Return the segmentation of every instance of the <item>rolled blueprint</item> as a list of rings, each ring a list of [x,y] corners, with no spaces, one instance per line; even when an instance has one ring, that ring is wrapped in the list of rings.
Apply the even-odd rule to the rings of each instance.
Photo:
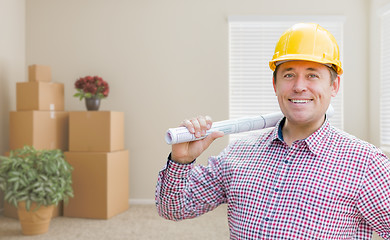
[[[274,127],[277,123],[283,116],[282,112],[277,112],[253,117],[247,117],[230,120],[219,121],[213,123],[211,128],[207,131],[205,136],[198,138],[196,138],[194,134],[190,133],[186,127],[171,128],[166,132],[165,139],[168,144],[174,144],[199,140],[204,138],[213,132],[218,131],[222,131],[225,135],[244,132],[263,129],[265,128]],[[328,118],[333,115],[334,111],[333,107],[330,105],[327,111]]]

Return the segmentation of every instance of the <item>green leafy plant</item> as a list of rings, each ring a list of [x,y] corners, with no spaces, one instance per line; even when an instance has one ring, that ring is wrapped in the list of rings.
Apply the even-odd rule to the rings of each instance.
[[[51,205],[57,205],[62,199],[67,204],[69,197],[73,197],[72,178],[73,167],[65,160],[63,152],[59,149],[51,150],[37,150],[31,146],[26,146],[23,148],[11,151],[9,157],[0,156],[0,188],[4,193],[4,200],[17,207],[19,201],[26,201],[26,209],[29,210],[32,202],[36,202],[38,208],[42,205],[46,206]]]

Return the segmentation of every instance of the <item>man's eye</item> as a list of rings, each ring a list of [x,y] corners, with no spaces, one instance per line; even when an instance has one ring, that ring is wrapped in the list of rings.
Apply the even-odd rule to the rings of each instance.
[[[318,78],[318,75],[314,74],[309,74],[309,78]]]
[[[289,74],[285,74],[284,77],[287,78],[292,78],[293,76],[293,74],[287,73]]]

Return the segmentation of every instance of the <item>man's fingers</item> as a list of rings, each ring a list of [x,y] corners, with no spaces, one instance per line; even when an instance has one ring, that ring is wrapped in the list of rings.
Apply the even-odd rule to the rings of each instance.
[[[205,116],[205,118],[207,130],[211,129],[212,123],[212,118],[209,116]]]
[[[172,152],[171,159],[177,162],[184,163],[188,163],[192,161],[198,157],[204,150],[206,150],[215,139],[223,136],[225,134],[222,132],[214,132],[202,140],[177,144],[172,144]],[[210,129],[212,125],[212,121],[211,117],[207,116],[199,116],[195,118],[189,119],[183,121],[180,126],[185,127],[193,134],[198,138],[202,137],[202,136],[206,135],[206,131]]]
[[[195,132],[195,130],[191,121],[187,119],[185,120],[184,120],[180,126],[186,127],[193,135]]]
[[[208,126],[207,128],[208,124],[206,118],[207,117],[199,116],[197,119],[200,125],[200,132],[201,136],[207,135],[206,134],[207,129],[208,131]]]
[[[198,138],[203,136],[206,135],[206,131],[210,129],[212,125],[212,121],[211,117],[207,116],[199,116],[197,117],[192,119],[188,119],[184,120],[180,126],[182,126],[186,127],[189,131],[191,133],[196,135],[194,136]]]
[[[198,120],[199,119],[195,118],[191,120],[190,120],[192,124],[193,128],[194,126],[194,132],[196,138],[201,137],[201,125]]]

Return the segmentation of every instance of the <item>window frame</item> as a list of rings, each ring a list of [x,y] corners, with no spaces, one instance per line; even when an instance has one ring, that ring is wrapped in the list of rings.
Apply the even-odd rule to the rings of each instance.
[[[388,103],[390,100],[390,48],[390,4],[386,4],[381,10],[379,14],[380,16],[380,85],[379,114],[380,124],[379,128],[380,136],[380,148],[389,152],[390,152],[390,106]]]

